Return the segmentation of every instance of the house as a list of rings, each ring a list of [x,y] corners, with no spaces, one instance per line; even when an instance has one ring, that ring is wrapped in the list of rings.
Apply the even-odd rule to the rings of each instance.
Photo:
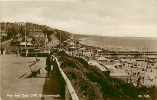
[[[95,60],[89,60],[88,63],[90,65],[95,66],[99,69],[104,72],[104,71],[108,71],[108,69],[106,69],[103,65],[99,64],[100,63]]]
[[[125,71],[125,70],[117,68],[116,69],[114,64],[112,65],[105,65],[106,68],[110,71],[110,75],[112,78],[116,78],[127,82],[127,81],[129,77],[128,73],[126,72]]]
[[[40,32],[31,32],[28,34],[32,37],[36,37],[36,38],[40,37],[44,38],[45,37],[44,33]]]
[[[102,56],[95,58],[99,61],[105,62],[104,61],[106,62],[111,60]]]
[[[129,77],[128,73],[123,70],[119,69],[115,69],[117,70],[114,70],[110,72],[110,76],[113,78],[115,78],[125,81],[126,83]]]
[[[33,45],[32,43],[28,42],[21,42],[20,41],[19,46],[25,46],[29,47]]]

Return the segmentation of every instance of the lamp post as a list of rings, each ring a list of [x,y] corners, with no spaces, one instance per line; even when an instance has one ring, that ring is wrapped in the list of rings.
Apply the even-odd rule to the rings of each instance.
[[[0,53],[2,53],[2,35],[1,23],[0,25],[0,34],[1,36],[0,36],[1,48],[0,47],[1,51]]]
[[[59,32],[60,37],[59,35],[60,39],[60,51],[61,49],[61,32]]]
[[[25,50],[26,48],[26,22],[25,24]]]
[[[28,50],[26,50],[27,43],[26,36],[27,27],[27,23],[24,23],[24,27],[25,27],[24,31],[25,37],[25,45],[26,55],[24,56],[28,56]]]

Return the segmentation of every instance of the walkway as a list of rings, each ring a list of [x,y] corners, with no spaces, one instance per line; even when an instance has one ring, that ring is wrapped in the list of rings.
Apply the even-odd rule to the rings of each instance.
[[[4,56],[0,56],[0,74],[1,78],[0,79],[0,94],[2,98],[2,100],[19,100],[20,97],[20,100],[41,100],[41,98],[42,96],[47,96],[43,99],[42,97],[42,100],[51,100],[55,97],[61,95],[58,95],[59,91],[58,90],[59,87],[57,79],[54,78],[56,77],[46,78],[38,78],[40,77],[34,78],[23,78],[19,79],[17,78],[26,72],[30,71],[28,67],[28,65],[30,65],[33,60],[34,62],[35,58],[33,57],[21,57],[14,55],[2,55]],[[45,58],[40,58],[40,63],[41,67],[45,67]],[[44,95],[43,94],[44,92]]]

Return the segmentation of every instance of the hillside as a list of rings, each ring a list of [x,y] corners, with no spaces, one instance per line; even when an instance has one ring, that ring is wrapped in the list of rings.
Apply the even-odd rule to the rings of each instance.
[[[139,88],[136,87],[129,83],[125,83],[125,82],[111,77],[109,76],[103,72],[95,68],[95,66],[92,66],[87,63],[84,59],[75,57],[69,56],[63,52],[56,53],[55,51],[56,55],[62,64],[61,66],[64,71],[68,77],[71,81],[80,99],[81,100],[144,100],[156,100],[152,97],[155,96],[155,92],[156,93],[154,88],[139,87]],[[144,95],[147,94],[151,95],[152,98],[151,99],[143,98],[139,98],[138,95]]]
[[[8,23],[1,22],[0,24],[0,28],[2,35],[1,34],[2,40],[3,41],[8,40],[12,38],[13,39],[18,38],[16,37],[21,37],[23,39],[25,37],[25,33],[27,37],[31,37],[35,36],[44,37],[47,35],[47,36],[50,42],[51,38],[50,37],[53,33],[58,39],[59,40],[63,41],[70,37],[70,35],[71,33],[57,29],[49,27],[50,26],[36,24],[27,22],[28,23],[21,22],[17,22],[13,23],[7,22]]]
[[[24,41],[25,37],[25,33],[28,38],[31,38],[32,41],[37,43],[39,46],[43,46],[44,44],[45,38],[47,38],[49,42],[53,40],[55,36],[59,41],[61,41],[62,42],[71,37],[72,33],[61,30],[54,28],[48,27],[50,26],[36,24],[27,22],[28,23],[20,22],[11,23],[9,22],[5,23],[1,22],[0,24],[1,34],[1,40],[3,41],[11,39],[13,39],[16,41]],[[157,45],[156,47],[157,39],[157,38],[136,37],[113,37],[97,36],[83,35],[79,35],[73,34],[73,35],[76,39],[80,40],[80,43],[86,45],[97,47],[99,47],[111,50],[134,50],[153,51],[157,51]]]

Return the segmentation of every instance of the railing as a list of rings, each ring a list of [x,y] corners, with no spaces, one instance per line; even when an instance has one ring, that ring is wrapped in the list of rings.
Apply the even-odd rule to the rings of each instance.
[[[79,99],[70,81],[66,75],[63,71],[61,67],[60,68],[60,64],[57,58],[53,55],[52,55],[54,59],[55,59],[60,72],[61,72],[61,74],[64,79],[68,90],[71,96],[72,100],[79,100]]]

